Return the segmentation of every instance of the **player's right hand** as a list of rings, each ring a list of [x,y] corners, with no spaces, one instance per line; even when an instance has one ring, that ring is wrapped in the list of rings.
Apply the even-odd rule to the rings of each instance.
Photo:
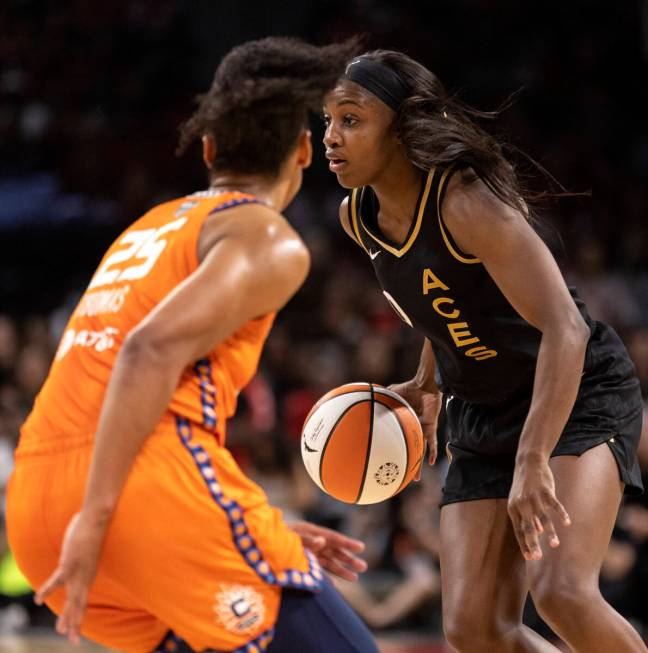
[[[58,589],[65,588],[67,596],[63,609],[56,623],[56,632],[66,636],[72,644],[78,645],[80,641],[80,630],[87,603],[88,592],[95,578],[106,529],[105,525],[92,520],[81,513],[76,513],[67,527],[57,568],[36,593],[35,600],[38,605],[42,604],[47,597]]]
[[[304,546],[316,555],[320,563],[326,570],[342,579],[353,582],[358,580],[358,574],[365,572],[367,568],[367,563],[356,555],[364,551],[365,545],[362,541],[347,536],[331,529],[305,521],[297,520],[287,522],[288,527],[299,535]]]
[[[422,427],[423,433],[428,445],[428,461],[430,465],[435,463],[437,455],[437,430],[438,420],[442,404],[442,394],[428,392],[421,389],[414,380],[391,385],[387,388],[398,394],[408,402],[419,418]],[[420,480],[420,467],[417,473],[416,480]]]

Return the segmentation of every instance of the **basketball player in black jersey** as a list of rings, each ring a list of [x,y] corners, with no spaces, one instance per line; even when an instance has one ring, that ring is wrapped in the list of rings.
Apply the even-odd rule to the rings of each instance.
[[[641,483],[635,451],[641,428],[641,400],[634,368],[613,329],[591,319],[573,290],[568,289],[550,252],[535,232],[512,166],[504,159],[500,145],[476,124],[475,117],[489,117],[448,96],[434,74],[399,52],[375,51],[353,60],[324,105],[326,156],[341,185],[351,190],[340,209],[341,225],[368,255],[386,297],[403,320],[426,337],[416,378],[395,388],[418,407],[428,437],[431,463],[436,457],[436,422],[444,393],[447,407],[450,463],[441,510],[441,560],[444,624],[447,640],[461,653],[554,652],[558,649],[521,624],[525,596],[530,591],[539,613],[576,653],[631,653],[647,651],[636,631],[602,599],[597,579],[623,492],[641,492]]]

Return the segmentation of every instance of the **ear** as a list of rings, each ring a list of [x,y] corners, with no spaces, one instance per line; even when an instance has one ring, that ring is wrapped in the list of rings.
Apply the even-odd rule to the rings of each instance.
[[[212,135],[206,134],[202,136],[203,160],[207,168],[211,170],[212,169],[216,151],[216,147],[215,142]]]
[[[308,168],[311,164],[313,151],[311,139],[312,135],[310,130],[306,129],[302,133],[299,138],[297,149],[297,163],[299,167],[303,169]]]

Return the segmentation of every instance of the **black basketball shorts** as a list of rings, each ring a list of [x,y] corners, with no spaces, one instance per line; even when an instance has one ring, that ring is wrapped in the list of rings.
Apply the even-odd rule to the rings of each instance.
[[[572,413],[551,456],[578,455],[606,441],[618,466],[620,479],[625,485],[625,494],[641,494],[643,487],[636,452],[641,432],[643,403],[633,365],[616,333],[605,325],[596,323],[589,344],[580,388]],[[471,403],[450,395],[447,400],[448,452],[450,463],[443,491],[442,506],[454,502],[509,497],[519,439],[531,402],[532,384],[501,403],[489,405]]]

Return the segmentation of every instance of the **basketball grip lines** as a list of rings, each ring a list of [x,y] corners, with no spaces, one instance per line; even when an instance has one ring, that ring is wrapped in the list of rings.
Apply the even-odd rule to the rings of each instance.
[[[359,486],[359,490],[354,502],[358,502],[363,494],[370,457],[373,435],[374,418],[375,396],[374,387],[372,383],[369,383],[370,395],[370,414],[368,434],[364,468],[362,478]]]

